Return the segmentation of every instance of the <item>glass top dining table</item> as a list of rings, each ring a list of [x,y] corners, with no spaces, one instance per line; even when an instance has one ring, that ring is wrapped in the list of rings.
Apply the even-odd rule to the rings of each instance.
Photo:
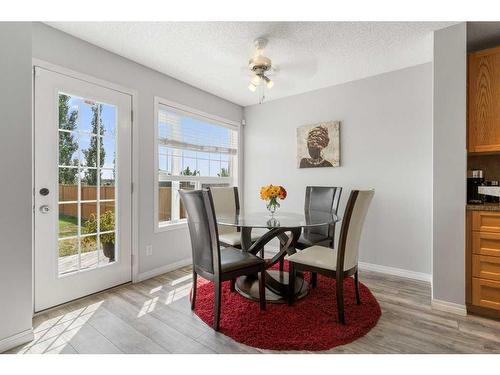
[[[220,225],[238,227],[264,228],[269,229],[282,227],[289,228],[302,228],[329,225],[339,221],[338,217],[329,213],[313,210],[302,213],[296,213],[280,212],[276,213],[272,216],[267,212],[257,212],[241,213],[234,215],[217,215],[217,223]]]
[[[217,215],[216,219],[218,226],[237,227],[241,234],[241,246],[242,250],[264,258],[266,262],[265,282],[266,286],[266,301],[273,303],[286,303],[289,292],[288,287],[288,272],[285,271],[284,262],[285,257],[296,252],[295,246],[305,228],[306,236],[309,229],[322,226],[333,226],[340,219],[335,215],[327,212],[308,210],[301,213],[277,212],[272,216],[267,212],[240,212],[234,215]],[[236,281],[236,290],[245,297],[254,300],[258,300],[258,278],[254,275],[239,277]],[[307,295],[309,288],[302,274],[298,274],[295,283],[295,298],[300,299]],[[278,239],[280,244],[278,252],[274,252],[270,258],[265,258],[264,246],[274,239]],[[256,238],[251,233],[253,228],[268,229]]]

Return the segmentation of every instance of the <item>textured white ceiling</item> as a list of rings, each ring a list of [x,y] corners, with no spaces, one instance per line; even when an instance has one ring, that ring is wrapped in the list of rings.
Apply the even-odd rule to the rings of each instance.
[[[431,61],[432,57],[432,31],[449,26],[452,22],[145,22],[50,22],[49,25],[108,50],[238,104],[245,106],[257,103],[257,94],[248,90],[248,78],[244,72],[246,65],[254,50],[253,41],[256,37],[265,36],[269,41],[266,54],[280,70],[274,77],[275,85],[266,95],[267,101]]]

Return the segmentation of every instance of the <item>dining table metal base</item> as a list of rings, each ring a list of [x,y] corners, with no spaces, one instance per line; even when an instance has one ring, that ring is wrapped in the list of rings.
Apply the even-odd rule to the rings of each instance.
[[[266,301],[269,303],[275,303],[279,304],[288,302],[288,283],[289,275],[287,271],[271,270],[267,270],[265,274],[266,280]],[[257,276],[253,275],[239,277],[236,282],[236,291],[244,297],[255,301],[259,301],[259,285]],[[302,274],[297,274],[295,282],[295,300],[303,298],[309,293],[309,283],[304,279]]]

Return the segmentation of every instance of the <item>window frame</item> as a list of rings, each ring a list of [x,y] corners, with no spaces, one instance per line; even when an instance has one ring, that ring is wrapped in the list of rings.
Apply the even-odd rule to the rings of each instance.
[[[208,183],[229,183],[233,186],[241,186],[242,176],[242,138],[241,123],[215,115],[181,104],[156,96],[154,98],[154,211],[154,229],[155,233],[179,229],[187,228],[187,220],[183,219],[176,221],[161,222],[158,217],[159,213],[159,185],[160,181],[159,160],[159,135],[158,118],[160,107],[167,107],[174,112],[203,121],[207,121],[215,125],[224,127],[237,132],[238,144],[237,162],[233,166],[233,176],[229,177],[201,176],[175,176],[169,175],[168,180],[174,182],[188,182],[192,181],[196,183],[195,189],[199,189],[201,184]]]

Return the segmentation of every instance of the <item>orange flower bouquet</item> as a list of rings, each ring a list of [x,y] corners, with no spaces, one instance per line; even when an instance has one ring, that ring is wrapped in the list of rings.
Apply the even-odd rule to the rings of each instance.
[[[266,207],[271,214],[272,217],[276,211],[280,206],[279,200],[283,200],[287,197],[287,193],[284,187],[277,185],[269,185],[261,187],[260,194],[260,198],[266,201]]]

